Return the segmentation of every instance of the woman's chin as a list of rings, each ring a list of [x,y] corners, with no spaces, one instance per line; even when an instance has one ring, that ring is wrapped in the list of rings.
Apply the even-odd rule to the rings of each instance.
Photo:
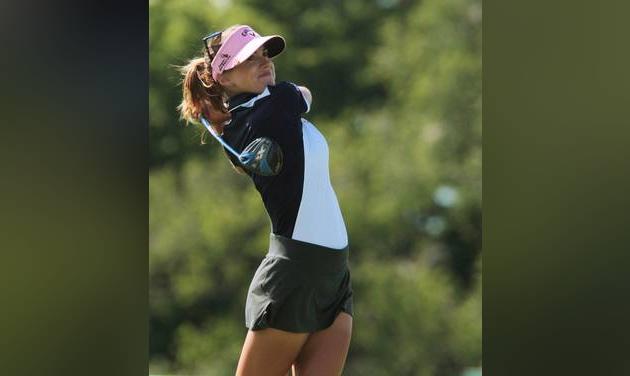
[[[264,84],[265,88],[267,86],[271,86],[275,84],[275,80],[273,76],[269,75],[268,75],[260,77],[260,81]]]

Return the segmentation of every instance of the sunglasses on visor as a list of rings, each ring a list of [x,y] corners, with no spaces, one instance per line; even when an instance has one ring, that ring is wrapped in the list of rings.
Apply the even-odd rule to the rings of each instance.
[[[212,58],[213,54],[214,54],[218,51],[221,46],[221,43],[213,45],[212,44],[213,39],[221,35],[223,31],[215,31],[202,38],[205,48],[209,58]],[[211,53],[211,49],[212,51],[213,53]]]

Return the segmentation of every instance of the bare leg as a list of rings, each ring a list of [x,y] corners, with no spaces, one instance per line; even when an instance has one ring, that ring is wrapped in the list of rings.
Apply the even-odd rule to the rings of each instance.
[[[286,374],[290,369],[293,362],[297,356],[308,337],[308,333],[295,333],[283,331],[271,328],[255,331],[248,331],[240,357],[236,372],[236,376],[281,376]]]
[[[347,355],[350,343],[352,328],[352,316],[342,311],[337,317],[332,325],[324,330],[312,333],[308,338],[301,350],[296,360],[295,364],[296,376],[341,375]]]

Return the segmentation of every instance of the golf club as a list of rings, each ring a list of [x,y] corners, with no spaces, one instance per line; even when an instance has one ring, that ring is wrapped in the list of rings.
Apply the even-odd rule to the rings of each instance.
[[[200,120],[205,127],[216,140],[230,153],[237,158],[240,163],[247,171],[264,176],[270,176],[277,175],[281,170],[283,162],[283,156],[282,151],[278,144],[272,140],[266,137],[257,138],[247,145],[244,150],[240,153],[235,150],[220,137],[212,127],[210,123],[201,115]]]

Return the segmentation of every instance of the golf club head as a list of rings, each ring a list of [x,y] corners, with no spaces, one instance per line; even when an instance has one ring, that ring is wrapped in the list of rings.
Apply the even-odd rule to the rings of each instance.
[[[254,140],[249,144],[245,148],[240,154],[239,157],[241,164],[245,169],[255,174],[266,176],[271,176],[279,174],[282,168],[283,162],[283,154],[279,145],[274,141],[266,137],[262,137]]]

